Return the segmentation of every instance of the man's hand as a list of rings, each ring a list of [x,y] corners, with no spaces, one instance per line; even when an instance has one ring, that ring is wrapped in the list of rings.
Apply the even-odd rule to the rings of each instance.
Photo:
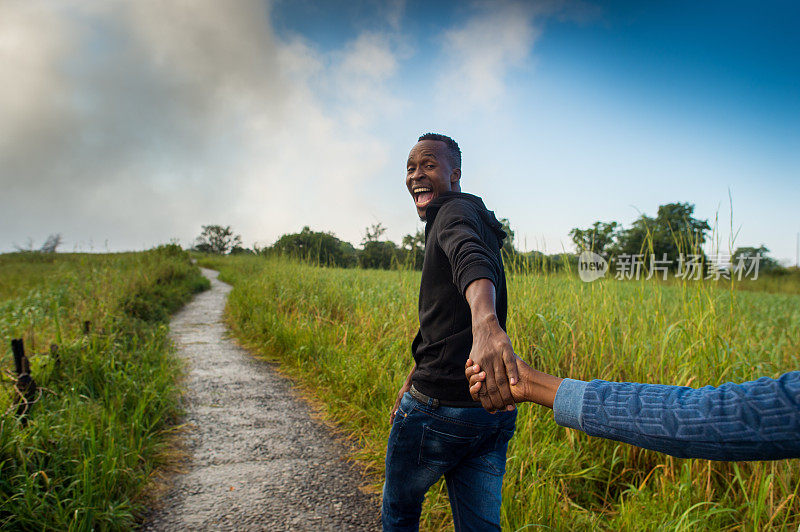
[[[390,425],[392,425],[395,417],[399,408],[402,398],[405,393],[410,390],[410,382],[406,382],[400,389],[398,393],[394,404],[391,410],[390,417]]]
[[[481,367],[485,375],[485,382],[478,392],[478,399],[486,410],[490,412],[495,412],[502,409],[513,410],[515,402],[510,388],[518,382],[517,358],[514,353],[510,340],[499,324],[496,318],[492,315],[482,319],[479,323],[473,322],[473,343],[469,358]]]
[[[403,396],[406,392],[410,390],[411,386],[412,377],[414,373],[416,368],[416,363],[411,370],[404,383],[401,387],[398,393],[394,404],[391,410],[390,415],[390,426],[392,425],[400,404]]]
[[[474,363],[472,359],[468,359],[465,368],[465,374],[469,381],[469,390],[473,400],[479,401],[480,397],[479,393],[486,378],[486,372],[482,370],[479,364]],[[518,364],[518,368],[520,371],[520,381],[510,387],[513,399],[516,404],[530,400],[526,395],[526,370],[530,370],[529,366],[515,354]]]
[[[530,401],[552,409],[556,395],[563,379],[551,375],[532,368],[516,355],[517,359],[519,372],[519,382],[510,388],[515,402],[518,403]],[[473,399],[477,401],[480,397],[480,392],[486,378],[486,372],[478,365],[468,358],[465,368],[465,374],[469,382],[469,390]]]

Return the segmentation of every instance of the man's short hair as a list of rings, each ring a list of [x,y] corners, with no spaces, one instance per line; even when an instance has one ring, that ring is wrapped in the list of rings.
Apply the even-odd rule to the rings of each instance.
[[[428,132],[419,137],[418,141],[431,140],[444,142],[447,147],[447,151],[448,161],[452,168],[461,168],[461,151],[455,140],[445,135]]]

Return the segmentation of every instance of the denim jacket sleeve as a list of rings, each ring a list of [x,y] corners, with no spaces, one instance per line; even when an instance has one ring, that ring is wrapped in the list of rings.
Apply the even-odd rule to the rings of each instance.
[[[630,383],[618,383],[599,380],[588,382],[565,379],[557,392],[553,408],[556,422],[561,425],[581,430],[590,435],[619,441],[683,458],[701,458],[713,460],[769,460],[800,457],[800,371],[787,373],[776,379],[764,378],[740,384],[727,383],[717,387],[708,386],[698,389],[676,386]]]

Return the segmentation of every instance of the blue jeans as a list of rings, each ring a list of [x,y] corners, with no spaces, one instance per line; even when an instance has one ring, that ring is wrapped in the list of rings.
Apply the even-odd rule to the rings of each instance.
[[[500,530],[501,487],[505,468],[507,445],[515,429],[516,411],[491,414],[480,408],[434,407],[421,403],[406,392],[402,399],[389,436],[386,459],[386,478],[383,489],[382,522],[384,531],[418,530],[422,503],[428,489],[444,474],[456,531]]]

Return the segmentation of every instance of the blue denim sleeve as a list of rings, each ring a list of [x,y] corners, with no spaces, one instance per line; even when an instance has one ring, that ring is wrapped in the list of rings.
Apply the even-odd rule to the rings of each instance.
[[[562,426],[582,430],[581,419],[584,393],[588,382],[566,378],[560,384],[555,397],[553,407],[555,422]]]
[[[590,435],[619,441],[683,458],[700,458],[712,460],[769,460],[800,457],[800,371],[787,373],[776,379],[764,378],[740,384],[727,383],[717,387],[708,386],[700,389],[676,386],[613,382],[594,380],[585,384],[580,409],[573,404],[576,393],[573,385],[568,385],[562,398],[560,387],[553,407],[557,422],[583,430]]]

